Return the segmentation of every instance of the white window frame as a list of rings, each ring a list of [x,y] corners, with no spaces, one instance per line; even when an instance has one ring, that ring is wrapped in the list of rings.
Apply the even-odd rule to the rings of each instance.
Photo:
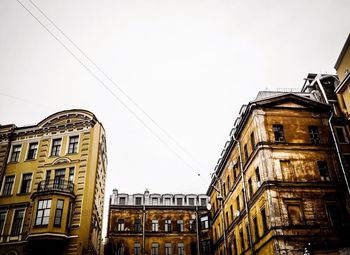
[[[67,141],[66,142],[65,155],[70,155],[79,154],[80,143],[81,137],[80,133],[71,133],[73,134],[69,134],[66,138]],[[74,137],[72,136],[78,136],[77,152],[75,153],[68,153],[70,138],[70,137]]]
[[[6,213],[4,221],[4,225],[3,228],[0,233],[0,242],[3,242],[3,238],[6,224],[8,215],[8,211],[10,210],[6,209],[8,210],[0,210],[0,212],[4,212]]]
[[[60,157],[62,151],[63,141],[63,136],[60,136],[56,137],[51,137],[50,145],[49,148],[49,152],[48,157]],[[57,140],[55,139],[61,139],[61,145],[60,150],[58,154],[58,155],[53,156],[52,153],[53,140]]]
[[[20,162],[22,152],[23,148],[23,144],[21,143],[13,143],[11,146],[10,152],[8,158],[7,163],[15,163]],[[21,145],[21,147],[20,152],[18,157],[18,161],[11,161],[13,149],[14,146],[18,146],[16,145]]]
[[[15,186],[16,178],[16,174],[8,174],[3,177],[3,181],[1,189],[0,196],[3,196],[3,191],[5,184],[5,180],[7,176],[14,176],[14,179],[10,195],[9,196],[13,195],[14,188]]]
[[[337,132],[336,130],[335,132],[335,133],[337,137],[338,142],[341,144],[349,144],[349,140],[348,135],[344,126],[336,126],[334,127],[335,131],[336,129],[341,129],[343,133],[345,140],[345,142],[340,142],[339,139]]]
[[[33,179],[34,173],[32,172],[25,172],[21,174],[20,185],[18,187],[17,194],[27,194],[31,193],[33,183]],[[26,193],[20,193],[22,185],[23,179],[23,175],[25,174],[32,174],[32,178],[31,178],[29,191]]]
[[[32,141],[28,142],[27,146],[27,150],[25,160],[36,160],[37,158],[38,153],[39,149],[39,140],[35,140],[37,141]],[[34,144],[32,143],[37,143],[37,149],[33,159],[28,159],[29,152],[30,148],[30,144]]]
[[[20,233],[22,233],[23,229],[24,222],[26,217],[26,209],[28,208],[16,208],[18,209],[14,209],[12,215],[11,225],[9,229],[9,240],[12,241],[16,240],[20,241],[22,237],[22,234],[20,234],[16,236],[11,236],[11,233],[14,221],[15,212],[19,210],[24,210],[24,214],[21,227],[20,229]]]

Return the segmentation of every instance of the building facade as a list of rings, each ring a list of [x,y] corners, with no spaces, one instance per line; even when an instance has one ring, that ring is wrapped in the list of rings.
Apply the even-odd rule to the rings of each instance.
[[[21,254],[99,254],[101,241],[106,165],[107,161],[105,133],[102,125],[91,112],[84,110],[68,110],[53,114],[36,125],[20,127],[13,125],[0,126],[0,171],[1,179],[0,202],[0,254],[12,255]]]
[[[265,91],[258,94],[257,98],[241,108],[240,115],[237,119],[217,165],[207,195],[210,195],[214,255],[243,254],[345,254],[349,245],[349,209],[346,203],[346,191],[344,177],[341,172],[340,164],[329,125],[333,109],[331,104],[322,102],[316,93],[303,92],[295,93],[286,93]]]
[[[211,254],[211,241],[209,225],[209,217],[207,208],[208,198],[206,195],[185,194],[162,194],[150,193],[147,190],[143,193],[129,195],[114,190],[110,200],[107,236],[106,254],[129,255],[197,255],[201,254],[206,255]]]

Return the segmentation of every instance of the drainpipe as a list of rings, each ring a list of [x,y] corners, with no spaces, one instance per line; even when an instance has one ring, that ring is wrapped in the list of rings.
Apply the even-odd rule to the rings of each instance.
[[[199,222],[198,211],[198,207],[196,204],[196,213],[195,211],[196,217],[196,230],[197,246],[197,255],[200,255],[200,245],[199,230]]]
[[[217,199],[220,201],[220,206],[222,221],[223,225],[222,226],[223,230],[224,246],[224,255],[226,255],[228,254],[227,249],[226,229],[226,226],[224,217],[224,213],[223,198],[221,191],[222,189],[222,185],[221,180],[215,173],[215,177],[218,181],[220,185],[220,189],[213,185],[212,186],[218,193]]]
[[[142,218],[142,255],[145,255],[145,234],[146,220],[146,216],[145,199],[145,195],[143,201]]]
[[[252,254],[254,254],[252,238],[251,231],[250,213],[248,205],[247,194],[245,185],[244,172],[242,159],[242,155],[240,142],[239,140],[235,138],[234,133],[232,137],[237,143],[240,161],[241,175],[243,190],[244,201],[247,214],[248,222],[247,220],[248,226],[248,233],[250,249]]]
[[[347,190],[350,196],[350,188],[348,180],[344,166],[340,151],[340,149],[337,141],[336,138],[333,128],[332,123],[332,119],[334,115],[332,111],[331,114],[331,115],[328,121],[332,136],[333,139],[335,144],[337,155],[339,159],[340,164],[345,181],[347,189]]]

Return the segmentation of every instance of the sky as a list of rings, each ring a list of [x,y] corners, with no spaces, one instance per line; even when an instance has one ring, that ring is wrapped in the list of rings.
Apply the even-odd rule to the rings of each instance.
[[[35,124],[55,112],[68,109],[85,109],[94,113],[106,129],[108,163],[106,193],[106,205],[114,187],[124,193],[142,193],[147,188],[152,193],[207,193],[211,176],[241,106],[254,99],[258,91],[282,88],[301,88],[308,73],[335,73],[334,66],[341,49],[350,31],[349,17],[350,1],[346,0],[176,0],[99,0],[0,0],[0,125],[13,123],[19,126]],[[31,15],[20,3],[33,13]]]

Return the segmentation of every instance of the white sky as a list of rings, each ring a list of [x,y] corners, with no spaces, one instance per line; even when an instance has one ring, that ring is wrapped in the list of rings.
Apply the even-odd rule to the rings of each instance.
[[[152,192],[167,193],[205,193],[209,185],[210,177],[241,106],[254,98],[259,90],[281,88],[300,88],[308,72],[334,73],[334,64],[350,30],[349,16],[350,0],[271,0],[267,1],[257,0],[217,0],[213,1],[199,0],[97,0],[33,0],[75,43],[168,133],[189,152],[195,160],[183,153],[161,131],[130,104],[115,86],[100,74],[27,0],[20,0],[26,6],[90,68],[94,71],[117,96],[122,98],[150,127],[173,147],[195,170],[191,169],[158,140],[105,89],[15,0],[0,0],[0,124],[14,123],[18,126],[37,123],[54,112],[65,109],[80,108],[92,111],[103,124],[106,130],[109,162],[107,176],[106,203],[113,188],[130,193],[143,192],[147,187]]]

